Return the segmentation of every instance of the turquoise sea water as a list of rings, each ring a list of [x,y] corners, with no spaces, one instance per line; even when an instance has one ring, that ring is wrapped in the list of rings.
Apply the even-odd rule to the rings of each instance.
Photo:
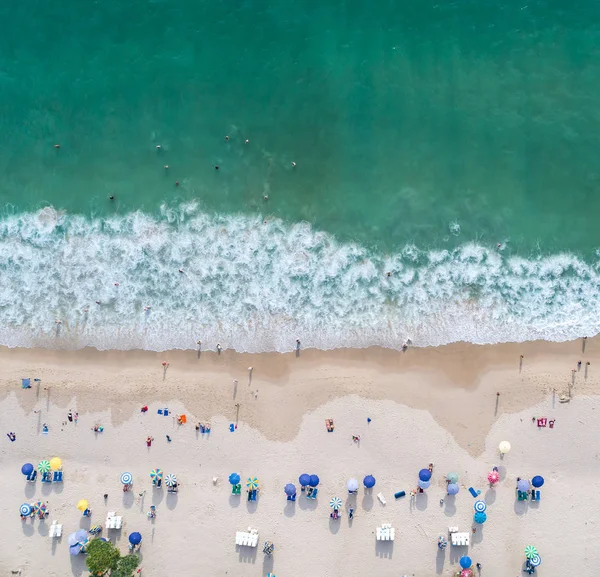
[[[598,333],[600,289],[598,212],[600,173],[596,160],[600,136],[600,6],[595,2],[446,2],[331,2],[144,0],[50,3],[33,0],[0,7],[0,332],[1,344],[112,348],[188,348],[201,338],[210,349],[218,342],[240,350],[289,350],[300,337],[304,346],[399,346],[408,337],[420,346],[462,340],[482,342],[543,338],[559,340]]]

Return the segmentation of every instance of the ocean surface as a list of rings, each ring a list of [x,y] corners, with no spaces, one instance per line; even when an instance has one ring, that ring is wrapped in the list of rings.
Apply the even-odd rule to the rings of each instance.
[[[20,346],[170,349],[221,346],[242,351],[292,350],[298,337],[304,347],[400,347],[407,338],[420,347],[462,340],[481,343],[535,339],[563,340],[600,333],[600,166],[596,160],[600,146],[600,4],[595,1],[533,1],[376,2],[137,0],[28,2],[0,4],[0,345]]]

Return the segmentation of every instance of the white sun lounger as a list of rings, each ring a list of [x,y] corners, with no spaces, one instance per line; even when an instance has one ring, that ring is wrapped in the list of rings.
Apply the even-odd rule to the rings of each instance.
[[[257,530],[249,528],[249,532],[236,532],[235,541],[236,545],[243,546],[256,547],[258,544],[259,535]]]
[[[107,515],[105,526],[106,529],[121,529],[122,525],[122,516],[116,516],[115,512],[109,512]]]
[[[49,536],[52,538],[60,538],[62,535],[62,524],[58,524],[56,520],[54,520],[51,525],[50,527]]]
[[[469,546],[470,542],[470,534],[467,532],[452,532],[451,535],[451,544],[454,546]]]
[[[380,501],[382,505],[386,505],[386,500],[383,495],[384,494],[380,492],[377,496],[378,500]]]

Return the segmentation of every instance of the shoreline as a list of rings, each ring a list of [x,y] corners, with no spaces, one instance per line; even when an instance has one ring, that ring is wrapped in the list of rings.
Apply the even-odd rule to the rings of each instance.
[[[583,339],[562,343],[539,341],[490,345],[459,343],[437,347],[410,348],[404,353],[384,348],[319,350],[313,349],[301,350],[298,357],[293,353],[238,353],[226,350],[221,353],[173,350],[165,353],[146,351],[100,351],[90,348],[75,351],[0,347],[0,361],[4,368],[2,400],[12,391],[31,411],[35,403],[28,391],[19,392],[21,377],[39,378],[50,391],[38,390],[38,396],[61,406],[76,404],[78,412],[92,412],[111,408],[113,424],[122,422],[138,411],[141,403],[178,400],[200,421],[220,416],[242,420],[272,440],[289,441],[297,435],[303,416],[335,398],[353,395],[372,400],[387,400],[428,411],[439,424],[452,434],[458,443],[476,457],[482,451],[485,438],[492,425],[502,414],[518,412],[539,402],[549,395],[569,395],[569,381],[579,359],[584,363],[575,376],[574,394],[596,395],[600,390],[600,382],[594,373],[594,367],[600,360],[600,338],[587,338],[585,354],[581,352]],[[465,406],[472,407],[467,421],[462,416]],[[161,361],[170,363],[164,380]],[[248,369],[252,365],[252,384],[248,385]],[[524,357],[521,371],[518,366],[521,353]],[[585,362],[591,363],[585,377]],[[104,394],[97,396],[98,386]]]

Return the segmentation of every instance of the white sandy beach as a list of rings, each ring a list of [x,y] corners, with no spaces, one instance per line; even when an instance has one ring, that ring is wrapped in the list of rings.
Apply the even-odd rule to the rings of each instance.
[[[70,557],[66,537],[78,528],[102,523],[108,510],[124,515],[123,530],[102,532],[126,551],[128,533],[139,530],[144,538],[141,550],[143,576],[264,576],[273,571],[278,577],[364,575],[429,577],[454,574],[464,552],[482,565],[481,576],[500,577],[521,575],[525,545],[535,544],[543,560],[539,576],[586,574],[599,563],[597,512],[600,500],[592,485],[600,472],[597,447],[599,399],[594,371],[596,342],[590,338],[585,356],[581,354],[581,342],[446,348],[408,351],[406,355],[379,350],[289,355],[204,355],[198,360],[194,352],[170,354],[24,351],[1,349],[4,394],[0,409],[4,431],[16,431],[14,444],[5,437],[0,453],[5,484],[0,499],[7,530],[0,544],[0,576],[21,568],[22,575],[49,576],[87,575],[84,556]],[[471,532],[474,500],[467,490],[473,485],[488,504],[488,521],[476,529],[470,548],[437,549],[437,540],[452,525]],[[55,456],[63,458],[64,484],[26,483],[20,465]],[[296,504],[287,502],[282,487],[305,472],[320,475],[319,499],[310,502],[299,492]],[[227,477],[233,472],[260,478],[261,490],[257,504],[232,496]],[[540,503],[515,501],[516,478],[545,477]],[[151,488],[149,473],[155,466],[176,474],[181,485],[178,495]],[[51,512],[47,521],[19,519],[20,504],[45,499]],[[429,462],[435,463],[431,488],[412,500],[408,494]],[[261,538],[257,549],[235,547],[234,532],[256,527]],[[578,359],[593,361],[587,378],[576,372],[572,401],[560,404]],[[375,529],[388,521],[397,529],[395,543],[376,543]],[[457,471],[461,490],[456,497],[445,496],[445,475]],[[335,495],[345,500],[341,520],[329,520],[329,499]],[[124,494],[118,477],[125,470],[134,474],[134,492]],[[54,518],[64,525],[62,540],[50,540],[47,529]],[[189,423],[179,426],[173,418],[156,415],[165,406],[174,414],[187,413]],[[501,482],[491,490],[485,476],[494,465],[500,466]],[[75,505],[80,498],[89,499],[93,518],[83,518]],[[362,481],[358,496],[347,496],[346,481],[352,476]],[[536,427],[531,416],[557,419],[554,429]],[[20,377],[42,378],[41,386],[22,391]],[[211,436],[196,434],[194,422],[212,422]],[[274,541],[276,551],[270,560],[261,552],[264,539]],[[362,477],[373,473],[378,483],[372,491],[363,490]],[[511,443],[512,451],[500,460],[496,446],[504,439]],[[63,425],[69,408],[79,412],[79,423]],[[238,429],[231,434],[228,424],[236,420],[236,402],[240,403]],[[164,357],[171,362],[164,381],[159,361]],[[326,433],[324,419],[334,418],[335,432]],[[145,516],[151,504],[158,506],[154,522]],[[247,365],[254,365],[252,385],[248,385]],[[405,489],[407,497],[394,501],[393,493]],[[101,435],[90,430],[97,423],[106,427]],[[349,505],[356,509],[353,522],[346,516]],[[375,496],[381,491],[388,501],[384,507]],[[41,423],[49,424],[49,435],[41,435]],[[144,442],[149,434],[156,438],[150,449]],[[526,355],[519,372],[519,349]],[[151,408],[145,415],[138,411],[145,403]],[[360,445],[352,441],[352,435],[361,435]],[[239,381],[234,395],[233,377]]]

